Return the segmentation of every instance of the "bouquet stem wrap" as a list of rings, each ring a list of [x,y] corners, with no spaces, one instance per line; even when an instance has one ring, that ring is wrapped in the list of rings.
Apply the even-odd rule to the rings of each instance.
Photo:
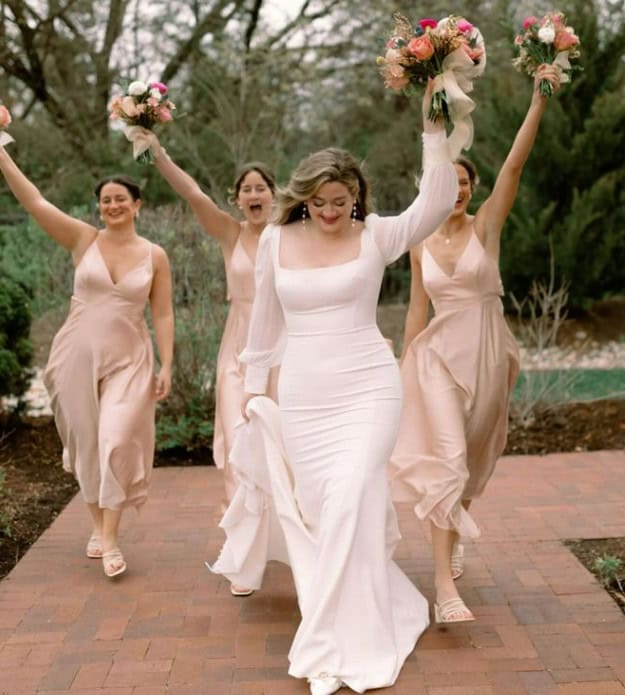
[[[442,72],[434,76],[433,104],[440,100],[446,103],[450,122],[454,127],[448,139],[452,159],[456,159],[460,154],[461,150],[470,148],[473,141],[473,124],[471,114],[475,107],[475,103],[466,93],[473,91],[473,80],[476,75],[475,65],[463,49],[457,49],[446,56],[442,63]]]
[[[124,133],[126,137],[133,145],[133,158],[136,160],[150,158],[147,160],[151,162],[150,149],[156,138],[152,132],[141,126],[135,125],[131,125],[124,128]]]

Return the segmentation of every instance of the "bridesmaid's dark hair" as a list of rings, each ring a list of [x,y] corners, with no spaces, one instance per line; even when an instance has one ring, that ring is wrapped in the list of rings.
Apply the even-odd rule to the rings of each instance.
[[[102,188],[107,184],[112,183],[121,185],[127,189],[134,201],[142,199],[141,188],[138,183],[128,176],[122,174],[120,175],[114,175],[108,176],[100,180],[96,185],[94,191],[95,196],[99,201]]]
[[[306,203],[324,183],[341,182],[356,199],[356,219],[363,220],[372,210],[369,185],[356,159],[347,151],[335,148],[326,148],[310,155],[301,161],[293,173],[286,188],[278,191],[277,200],[278,205],[277,224],[286,224],[300,220],[308,216]]]
[[[474,163],[470,160],[466,158],[461,156],[456,159],[454,163],[460,165],[466,170],[469,177],[471,192],[473,192],[479,183],[479,177],[477,169]]]
[[[257,161],[253,161],[245,164],[238,170],[233,187],[230,191],[229,202],[234,205],[239,195],[242,184],[247,175],[252,172],[258,173],[265,182],[274,196],[276,192],[276,182],[274,173],[268,166],[261,162]]]

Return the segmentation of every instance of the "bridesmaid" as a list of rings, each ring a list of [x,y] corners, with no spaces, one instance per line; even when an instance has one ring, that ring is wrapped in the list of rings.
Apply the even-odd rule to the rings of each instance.
[[[213,446],[213,453],[216,466],[224,471],[224,482],[227,502],[231,501],[237,486],[235,474],[228,462],[234,427],[240,417],[240,405],[245,368],[238,357],[245,346],[254,294],[254,265],[260,236],[271,214],[276,184],[273,173],[262,163],[254,162],[244,165],[234,182],[234,199],[244,218],[242,222],[218,207],[212,199],[202,191],[197,182],[173,162],[152,132],[144,131],[142,136],[150,144],[157,169],[179,195],[188,202],[206,233],[219,243],[224,257],[230,307],[218,356],[216,372],[216,405]],[[237,596],[245,592],[233,591]]]
[[[452,209],[457,193],[457,181],[442,125],[424,119],[425,169],[420,193],[404,212],[392,218],[371,214],[367,183],[355,159],[344,150],[328,149],[316,152],[300,163],[279,199],[278,224],[269,226],[261,239],[256,267],[256,294],[246,349],[241,358],[247,365],[243,411],[254,424],[255,410],[278,407],[255,395],[265,393],[270,366],[280,364],[278,414],[286,456],[295,482],[290,506],[294,516],[277,515],[287,544],[302,618],[289,653],[291,676],[309,679],[312,695],[329,695],[345,685],[358,692],[393,685],[402,666],[428,622],[427,605],[422,595],[391,558],[398,530],[389,495],[386,466],[396,438],[401,406],[401,388],[398,366],[376,323],[376,308],[384,267],[436,229]],[[213,569],[236,581],[224,565],[233,555],[256,554],[257,544],[251,543],[223,552]],[[424,101],[424,112],[428,114],[431,86]]]
[[[125,176],[114,176],[100,181],[95,190],[103,226],[100,230],[59,210],[42,196],[39,190],[26,178],[4,149],[0,147],[0,169],[15,197],[53,240],[70,252],[76,269],[69,315],[53,341],[44,379],[51,398],[56,425],[63,445],[63,467],[75,475],[93,520],[93,531],[86,548],[87,557],[102,559],[105,576],[114,577],[126,571],[126,563],[118,545],[118,530],[123,510],[130,506],[139,507],[146,502],[153,461],[155,402],[165,398],[170,390],[174,332],[171,279],[168,258],[163,249],[136,234],[135,221],[142,203],[139,186]],[[155,378],[151,339],[143,316],[146,302],[150,302],[161,366]]]
[[[537,91],[540,79],[547,79],[555,89],[559,89],[559,70],[551,66],[541,66],[535,77],[530,106],[491,193],[474,216],[466,212],[477,182],[477,171],[470,161],[460,158],[455,165],[460,190],[453,212],[432,237],[411,250],[411,296],[406,320],[401,369],[405,396],[399,438],[391,460],[390,475],[395,500],[414,502],[416,516],[430,522],[434,562],[436,595],[435,616],[437,622],[461,622],[475,619],[462,600],[453,582],[463,572],[463,551],[458,535],[474,538],[480,533],[468,510],[471,501],[483,491],[504,448],[507,435],[508,403],[519,368],[518,348],[504,318],[501,300],[503,290],[498,268],[501,232],[516,196],[523,168],[532,148],[548,100]],[[426,328],[429,301],[434,304],[435,316]]]

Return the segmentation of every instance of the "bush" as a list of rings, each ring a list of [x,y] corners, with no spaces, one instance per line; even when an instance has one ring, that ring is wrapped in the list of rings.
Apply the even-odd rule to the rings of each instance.
[[[29,384],[30,378],[29,368],[32,356],[32,346],[29,339],[31,316],[28,295],[22,287],[10,278],[3,276],[0,280],[0,396],[14,395],[19,397],[25,392]]]
[[[176,339],[174,357],[172,390],[167,400],[159,405],[157,417],[157,448],[161,450],[180,448],[189,450],[212,446],[215,397],[215,371],[217,356],[227,310],[225,274],[220,246],[205,234],[192,216],[178,206],[142,214],[141,233],[160,245],[167,251],[172,267],[176,321]]]

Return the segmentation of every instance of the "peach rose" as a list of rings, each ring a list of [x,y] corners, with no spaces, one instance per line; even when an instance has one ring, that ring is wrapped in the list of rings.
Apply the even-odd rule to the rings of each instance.
[[[427,35],[421,35],[423,36],[416,37],[410,40],[408,44],[408,50],[418,61],[426,61],[434,54],[434,47],[430,39]]]
[[[121,108],[123,112],[127,117],[131,118],[135,117],[139,115],[139,111],[136,106],[135,101],[132,97],[128,96],[122,98],[121,103]]]
[[[579,38],[574,33],[567,30],[563,30],[561,31],[557,31],[554,41],[554,46],[557,51],[565,51],[571,49],[579,44]]]
[[[400,65],[388,65],[384,73],[385,86],[391,89],[400,90],[408,86],[409,82],[409,78],[405,70]]]
[[[12,119],[9,110],[4,106],[0,104],[0,128],[4,128],[8,126],[12,121]]]
[[[462,47],[466,54],[476,63],[477,63],[484,53],[484,48],[479,46],[471,47],[469,44],[465,43],[462,46]]]
[[[404,57],[401,51],[395,48],[391,48],[386,51],[384,59],[387,64],[391,65],[396,64],[400,64]]]
[[[164,122],[171,121],[173,117],[169,109],[162,107],[156,110],[156,114],[160,122]]]

